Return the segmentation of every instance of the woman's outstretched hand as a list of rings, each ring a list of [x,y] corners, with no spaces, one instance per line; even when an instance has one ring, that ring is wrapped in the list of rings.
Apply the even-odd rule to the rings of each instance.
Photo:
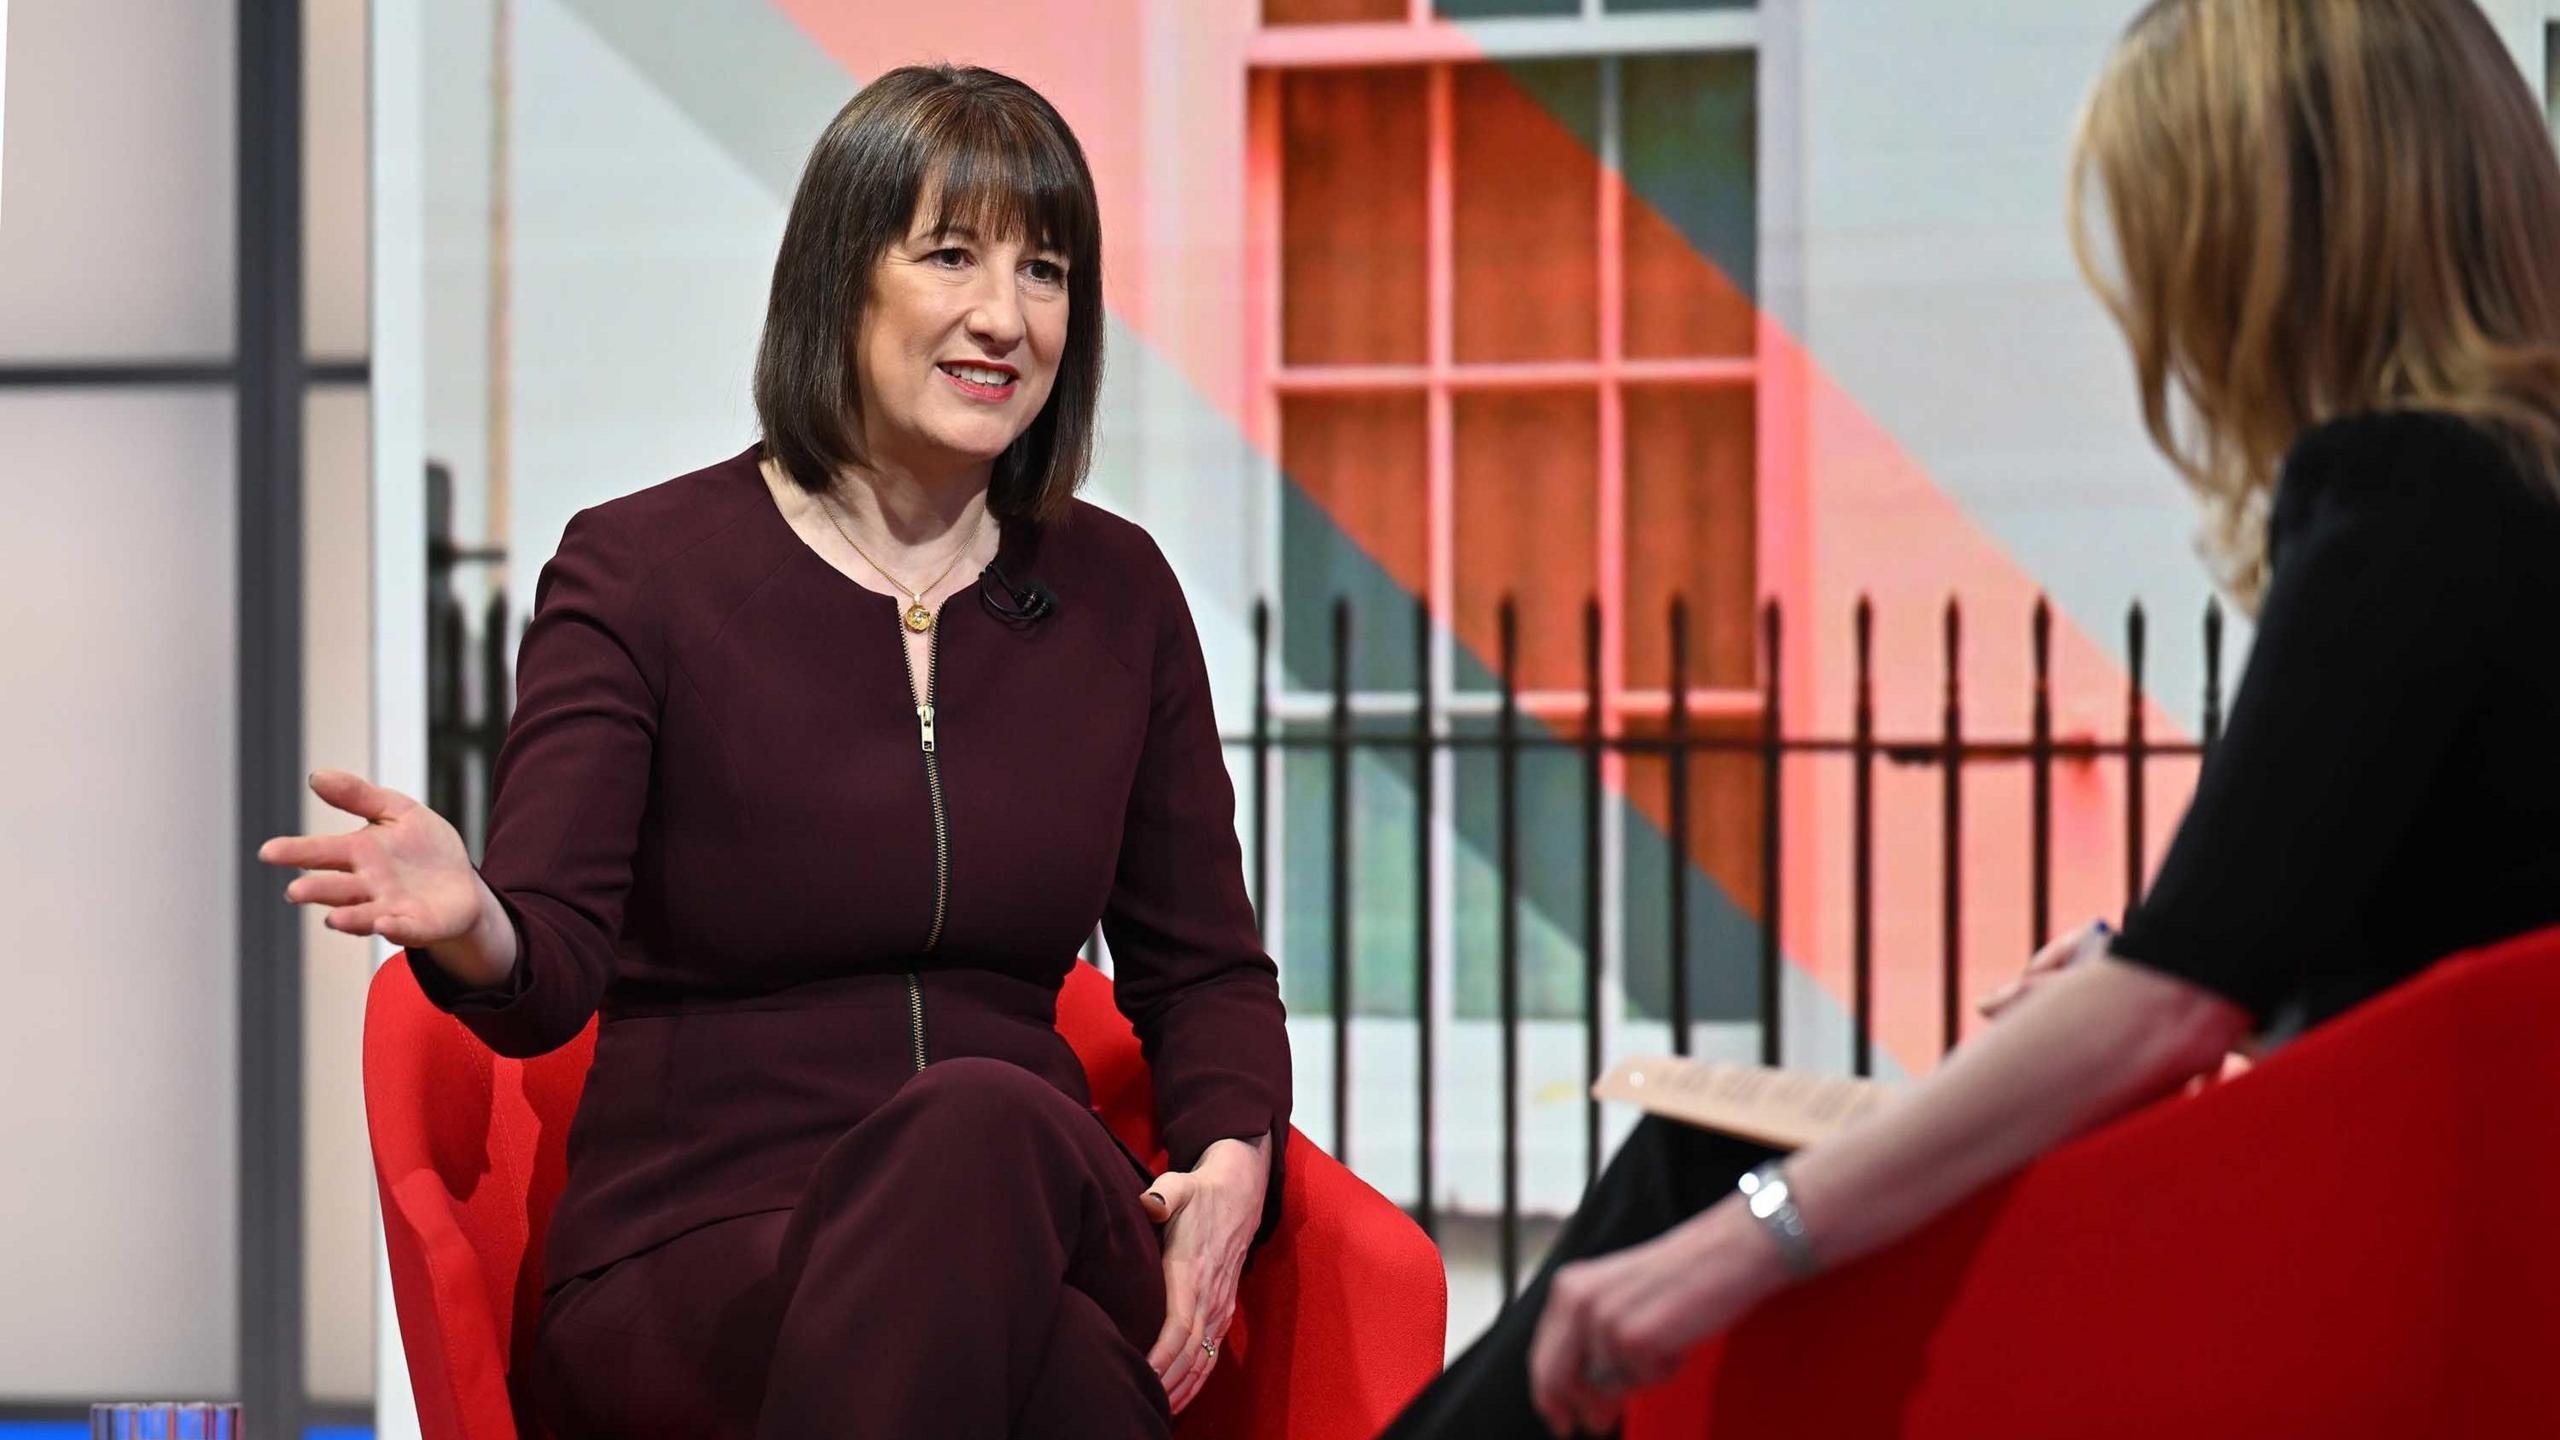
[[[1240,1272],[1259,1222],[1268,1179],[1270,1136],[1250,1140],[1221,1140],[1207,1147],[1193,1171],[1163,1174],[1140,1198],[1150,1218],[1161,1226],[1167,1307],[1165,1325],[1147,1357],[1165,1389],[1171,1409],[1178,1414],[1194,1399],[1216,1365],[1216,1346],[1222,1343],[1235,1311]]]
[[[466,985],[489,985],[504,980],[515,962],[512,926],[473,866],[460,834],[442,816],[411,798],[342,770],[319,770],[310,775],[310,787],[325,803],[367,822],[361,829],[334,835],[279,836],[266,841],[257,852],[261,862],[306,871],[288,884],[284,896],[293,903],[327,907],[324,923],[333,930],[356,935],[377,935],[407,948],[439,947],[435,958]]]

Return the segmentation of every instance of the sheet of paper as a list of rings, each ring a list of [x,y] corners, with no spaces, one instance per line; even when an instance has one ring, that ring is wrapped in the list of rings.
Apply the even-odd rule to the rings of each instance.
[[[1836,1132],[1879,1107],[1892,1093],[1879,1082],[1781,1069],[1664,1057],[1636,1057],[1619,1062],[1592,1087],[1596,1098],[1631,1103],[1667,1118],[1783,1148],[1799,1148]]]

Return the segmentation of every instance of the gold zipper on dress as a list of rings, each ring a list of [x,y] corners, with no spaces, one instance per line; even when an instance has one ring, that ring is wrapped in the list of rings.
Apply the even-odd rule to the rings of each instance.
[[[911,1026],[914,1066],[919,1073],[927,1067],[924,1024],[923,999],[918,976],[911,971],[906,977]]]
[[[924,693],[919,699],[905,644],[907,625],[900,615],[898,657],[917,719],[931,811],[935,860],[935,886],[932,922],[921,953],[930,954],[936,947],[945,924],[949,881],[949,843],[946,810],[940,775],[936,742],[934,698],[938,689],[939,623],[929,631],[927,676]],[[919,1072],[927,1066],[927,1056],[923,996],[917,974],[909,972],[907,980],[914,1064]]]

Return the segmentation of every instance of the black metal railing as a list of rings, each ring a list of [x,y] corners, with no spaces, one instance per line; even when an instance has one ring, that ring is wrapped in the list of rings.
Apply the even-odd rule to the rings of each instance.
[[[1246,732],[1225,739],[1245,760],[1249,878],[1267,927],[1274,906],[1274,759],[1308,751],[1327,760],[1324,968],[1329,990],[1332,1149],[1351,1164],[1356,889],[1361,875],[1351,791],[1354,756],[1377,752],[1408,758],[1413,812],[1411,955],[1391,958],[1410,965],[1416,1035],[1415,1218],[1436,1234],[1440,1041],[1433,952],[1439,943],[1435,816],[1456,797],[1440,793],[1435,762],[1443,753],[1490,753],[1494,770],[1493,834],[1468,840],[1492,856],[1498,911],[1493,930],[1501,1092],[1501,1263],[1506,1291],[1517,1288],[1521,1218],[1522,759],[1538,753],[1571,753],[1580,775],[1580,999],[1585,1080],[1603,1070],[1605,880],[1601,858],[1609,756],[1656,756],[1667,766],[1665,1016],[1674,1050],[1689,1053],[1694,1007],[1689,879],[1694,868],[1691,766],[1701,755],[1747,756],[1757,768],[1758,880],[1752,951],[1693,957],[1751,978],[1762,1061],[1780,1058],[1787,810],[1783,782],[1790,766],[1815,756],[1846,760],[1850,768],[1850,1068],[1872,1074],[1876,1012],[1876,780],[1879,765],[1937,768],[1943,862],[1939,893],[1940,1045],[1952,1048],[1960,1032],[1967,891],[1963,859],[1967,772],[1985,765],[2028,770],[2029,905],[2017,938],[2023,955],[2052,934],[2054,773],[2059,764],[2113,762],[2124,766],[2125,904],[2138,900],[2144,880],[2147,770],[2158,759],[2200,757],[2221,731],[2223,615],[2216,603],[2203,612],[2203,726],[2199,741],[2155,740],[2146,727],[2146,617],[2138,601],[2126,613],[2123,735],[2114,739],[2056,736],[2051,606],[2040,598],[2028,616],[2032,661],[2025,736],[2005,739],[1969,733],[1960,682],[1965,613],[1953,598],[1942,611],[1942,693],[1937,733],[1889,736],[1876,728],[1873,604],[1861,598],[1850,616],[1855,670],[1847,734],[1791,730],[1784,695],[1782,608],[1771,600],[1758,611],[1757,723],[1702,728],[1691,706],[1689,607],[1674,599],[1665,616],[1669,661],[1667,714],[1658,735],[1606,727],[1601,665],[1603,616],[1596,600],[1582,608],[1580,710],[1567,733],[1523,712],[1518,607],[1506,597],[1497,610],[1490,729],[1458,726],[1425,682],[1404,697],[1411,723],[1395,730],[1354,724],[1351,604],[1336,600],[1330,615],[1329,693],[1317,725],[1288,724],[1274,695],[1273,613],[1267,600],[1254,607],[1252,712]],[[511,705],[508,677],[516,642],[501,571],[475,617],[455,589],[461,568],[503,565],[503,549],[460,545],[450,537],[451,483],[442,465],[429,466],[430,801],[479,851],[498,751]],[[1413,676],[1431,676],[1436,622],[1425,607],[1413,606]],[[1584,1167],[1596,1174],[1603,1134],[1596,1102],[1585,1101]]]
[[[428,805],[455,825],[476,858],[481,853],[498,752],[512,708],[510,681],[516,638],[511,629],[502,546],[464,546],[453,535],[453,488],[450,468],[432,460],[427,467]],[[457,573],[473,567],[488,577],[487,598],[475,616],[456,588]]]
[[[2156,759],[2200,757],[2221,729],[2223,611],[2211,602],[2202,616],[2204,687],[2201,741],[2160,741],[2147,734],[2144,680],[2148,624],[2138,601],[2126,613],[2125,727],[2121,738],[2059,738],[2054,731],[2053,608],[2041,597],[2028,616],[2032,661],[2024,738],[1988,738],[1968,733],[1960,679],[1965,613],[1952,597],[1943,610],[1941,720],[1935,735],[1884,736],[1876,726],[1873,603],[1862,597],[1850,616],[1855,670],[1848,733],[1792,732],[1783,700],[1783,611],[1774,599],[1759,610],[1759,714],[1754,733],[1700,731],[1690,708],[1688,606],[1674,599],[1665,618],[1670,657],[1667,725],[1659,736],[1607,730],[1602,690],[1600,605],[1585,603],[1582,627],[1582,709],[1567,728],[1524,725],[1517,604],[1505,597],[1497,613],[1492,733],[1456,733],[1437,712],[1428,682],[1407,695],[1412,727],[1403,733],[1353,725],[1351,604],[1337,599],[1330,615],[1329,698],[1320,728],[1285,726],[1272,697],[1272,611],[1266,600],[1253,613],[1255,680],[1250,728],[1226,742],[1246,755],[1250,868],[1267,935],[1272,908],[1272,760],[1287,751],[1319,751],[1328,761],[1327,967],[1331,1016],[1332,1148],[1352,1164],[1350,1015],[1356,1006],[1352,915],[1360,838],[1351,831],[1352,756],[1365,750],[1410,756],[1415,828],[1413,953],[1409,956],[1418,1039],[1415,1218],[1436,1231],[1437,1033],[1433,974],[1434,756],[1490,748],[1495,764],[1494,834],[1473,840],[1493,855],[1499,916],[1495,924],[1501,1095],[1501,1261],[1506,1290],[1517,1288],[1521,1207],[1521,759],[1536,752],[1572,751],[1581,761],[1582,1013],[1585,1080],[1601,1074],[1604,964],[1601,848],[1607,755],[1657,755],[1668,765],[1666,1015],[1675,1051],[1689,1053],[1693,1021],[1687,879],[1693,866],[1690,761],[1701,754],[1747,755],[1759,762],[1757,953],[1703,958],[1749,968],[1756,981],[1761,1060],[1780,1060],[1786,810],[1781,782],[1790,764],[1808,757],[1844,757],[1850,767],[1851,1069],[1873,1073],[1876,997],[1876,781],[1879,764],[1938,768],[1943,865],[1939,892],[1940,1044],[1951,1049],[1959,1035],[1966,895],[1962,840],[1968,771],[1984,764],[2028,768],[2029,907],[2018,937],[2023,957],[2052,934],[2054,769],[2065,763],[2121,762],[2124,776],[2125,902],[2138,901],[2146,872],[2146,772]],[[1416,606],[1411,674],[1432,675],[1433,619]],[[1597,1103],[1585,1101],[1586,1172],[1598,1171],[1601,1133]]]

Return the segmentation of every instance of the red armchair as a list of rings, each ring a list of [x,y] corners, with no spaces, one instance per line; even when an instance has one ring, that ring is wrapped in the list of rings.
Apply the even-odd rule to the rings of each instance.
[[[395,1303],[426,1440],[513,1440],[521,1434],[505,1380],[540,1304],[541,1235],[565,1175],[565,1135],[593,1052],[593,1027],[564,1049],[528,1063],[498,1058],[426,1001],[398,955],[373,977],[364,1030],[364,1085]],[[1239,1316],[1216,1376],[1176,1426],[1191,1440],[1367,1440],[1441,1368],[1446,1320],[1446,1284],[1437,1251],[1402,1212],[1293,1130],[1289,1136],[1283,1220],[1243,1279]],[[1059,1025],[1083,1061],[1103,1117],[1138,1153],[1158,1155],[1149,1080],[1136,1041],[1100,973],[1078,966],[1060,998]]]
[[[1780,1298],[1630,1408],[1629,1440],[1763,1435],[1945,1437],[2367,1437],[2559,1434],[2560,1240],[2550,1201],[2560,1184],[2560,930],[2461,957],[2300,1040],[2239,1081],[2154,1108],[2064,1148],[1898,1246]]]

